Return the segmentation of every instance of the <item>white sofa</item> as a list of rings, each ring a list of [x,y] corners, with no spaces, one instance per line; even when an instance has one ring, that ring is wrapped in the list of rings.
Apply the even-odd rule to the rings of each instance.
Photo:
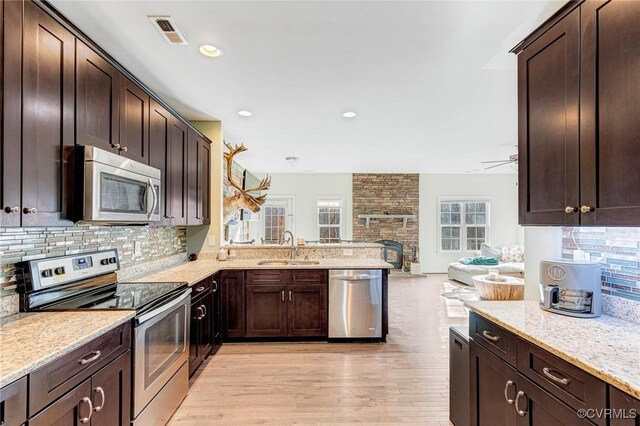
[[[468,285],[473,286],[472,277],[476,275],[483,275],[487,274],[489,269],[497,269],[501,275],[510,276],[520,278],[524,278],[524,263],[516,262],[501,262],[497,265],[486,266],[484,265],[466,265],[459,262],[455,262],[448,265],[448,278]]]

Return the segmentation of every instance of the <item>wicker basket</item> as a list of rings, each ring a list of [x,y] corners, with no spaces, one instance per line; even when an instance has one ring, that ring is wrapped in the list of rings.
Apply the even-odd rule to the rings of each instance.
[[[507,280],[503,282],[490,281],[486,276],[481,275],[472,277],[475,288],[476,288],[481,299],[486,300],[524,300],[524,281],[514,277],[501,277]]]

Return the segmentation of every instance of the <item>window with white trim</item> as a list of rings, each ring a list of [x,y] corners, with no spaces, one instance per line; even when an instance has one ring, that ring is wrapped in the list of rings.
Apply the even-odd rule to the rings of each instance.
[[[267,205],[262,207],[264,218],[264,242],[268,244],[271,243],[278,243],[281,235],[286,230],[286,208],[282,206]]]
[[[482,200],[456,201],[445,200],[439,202],[439,247],[440,251],[476,251],[480,250],[482,244],[488,242],[489,227],[490,221],[489,212],[490,202]]]
[[[317,212],[319,236],[319,243],[339,243],[341,239],[342,217],[343,208],[341,200],[326,200],[317,200]]]

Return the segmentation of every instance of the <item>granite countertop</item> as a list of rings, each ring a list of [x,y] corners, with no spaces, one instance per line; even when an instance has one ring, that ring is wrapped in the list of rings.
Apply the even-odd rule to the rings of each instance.
[[[539,308],[537,300],[525,301],[466,301],[465,304],[469,309],[516,334],[527,341],[539,346],[629,394],[640,399],[640,328],[637,324],[605,315],[590,319],[570,317],[545,311]]]
[[[272,264],[268,265],[258,265],[259,259],[242,259],[222,261],[202,259],[197,261],[189,262],[170,268],[159,271],[150,271],[133,279],[134,282],[158,282],[185,281],[192,285],[201,280],[219,271],[224,270],[267,269],[392,269],[394,266],[379,259],[318,259],[319,264],[293,265]]]
[[[373,243],[307,243],[295,246],[301,249],[320,249],[327,248],[325,249],[340,248],[346,249],[353,248],[382,248],[383,244]],[[230,244],[222,247],[232,249],[291,249],[291,244]]]
[[[44,312],[16,314],[0,319],[0,388],[26,375],[40,367],[72,351],[133,318],[136,312],[132,311],[115,311],[67,312]]]

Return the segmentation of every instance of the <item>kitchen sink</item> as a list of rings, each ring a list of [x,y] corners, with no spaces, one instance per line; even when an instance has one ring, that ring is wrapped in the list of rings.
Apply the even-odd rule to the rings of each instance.
[[[262,266],[265,265],[317,265],[321,263],[316,260],[260,260],[257,264]]]

